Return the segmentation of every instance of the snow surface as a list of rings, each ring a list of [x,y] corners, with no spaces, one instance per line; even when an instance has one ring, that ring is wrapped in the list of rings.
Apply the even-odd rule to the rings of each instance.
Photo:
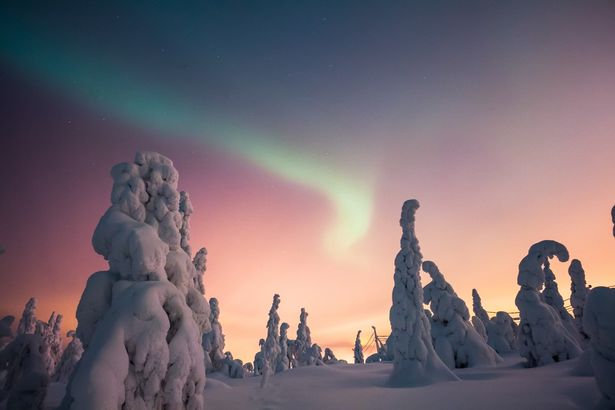
[[[333,366],[312,366],[300,367],[271,378],[267,389],[260,389],[258,376],[235,381],[215,374],[208,378],[205,392],[208,410],[283,409],[301,410],[378,409],[406,409],[411,408],[437,410],[445,409],[466,410],[509,410],[530,409],[555,410],[592,409],[601,397],[593,377],[582,377],[570,375],[577,359],[538,368],[525,368],[518,354],[506,355],[504,364],[496,367],[457,369],[453,372],[463,381],[457,382],[444,382],[421,387],[403,388],[391,388],[388,384],[388,379],[393,367],[392,363],[377,363],[357,365],[340,364]]]

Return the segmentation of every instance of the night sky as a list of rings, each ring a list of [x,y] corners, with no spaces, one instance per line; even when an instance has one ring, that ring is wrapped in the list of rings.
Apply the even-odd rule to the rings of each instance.
[[[435,261],[461,297],[471,304],[470,290],[477,287],[487,310],[515,310],[517,265],[531,244],[546,238],[560,241],[584,264],[590,285],[615,285],[615,256],[610,215],[615,196],[615,2],[520,1],[508,2],[410,1],[212,2],[12,2],[0,5],[0,190],[0,245],[7,250],[0,257],[0,314],[19,314],[30,295],[39,298],[39,317],[46,319],[53,308],[64,313],[66,327],[76,327],[74,312],[88,275],[107,266],[91,247],[91,234],[109,204],[112,164],[132,160],[137,150],[158,151],[172,159],[180,174],[180,189],[190,192],[195,211],[192,220],[192,248],[209,248],[206,296],[219,298],[227,349],[250,362],[263,336],[273,292],[282,295],[280,314],[294,336],[301,306],[307,308],[314,341],[333,348],[338,357],[350,357],[356,329],[368,333],[372,323],[387,334],[394,261],[401,231],[398,225],[401,203],[410,197],[421,200],[416,226],[424,257]],[[552,264],[565,298],[570,293],[566,264]]]

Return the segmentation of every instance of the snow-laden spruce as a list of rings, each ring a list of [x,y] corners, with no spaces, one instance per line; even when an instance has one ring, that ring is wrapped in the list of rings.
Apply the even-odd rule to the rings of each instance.
[[[493,366],[502,360],[470,323],[469,311],[464,301],[458,297],[452,286],[447,282],[435,263],[431,261],[425,261],[422,265],[423,270],[429,274],[432,281],[423,288],[425,304],[430,304],[430,309],[433,313],[432,320],[439,325],[437,334],[433,334],[435,350],[446,365],[450,368],[461,368],[481,366]]]
[[[62,315],[58,314],[54,311],[47,322],[37,320],[35,334],[40,335],[44,346],[45,346],[46,352],[43,357],[45,361],[46,373],[49,375],[53,374],[54,370],[62,355],[62,348],[61,329]]]
[[[571,291],[570,302],[573,309],[574,318],[574,322],[579,332],[583,338],[587,340],[588,336],[584,330],[583,325],[583,315],[585,303],[589,289],[586,283],[585,272],[580,261],[577,259],[573,259],[570,264],[568,271],[571,278]]]
[[[554,273],[550,267],[550,261],[546,260],[543,268],[545,275],[545,284],[542,292],[543,300],[557,311],[563,324],[571,335],[573,335],[582,348],[583,339],[578,331],[578,329],[575,324],[573,316],[568,312],[564,306],[564,302],[563,298],[559,292],[558,286]]]
[[[308,313],[305,308],[301,308],[299,322],[297,330],[294,349],[295,351],[296,364],[299,366],[308,365],[311,360],[311,351],[312,345],[311,332],[309,327],[307,324]]]
[[[111,205],[99,221],[92,238],[93,249],[108,261],[109,270],[94,273],[88,280],[77,309],[77,334],[86,349],[68,385],[62,407],[82,409],[204,408],[205,373],[201,334],[210,330],[209,305],[198,287],[199,275],[188,253],[182,248],[180,228],[184,219],[179,207],[178,174],[171,160],[157,153],[137,153],[133,163],[119,163],[112,168],[113,187],[111,195]]]
[[[476,316],[471,316],[471,322],[473,326],[479,335],[486,341],[488,340],[487,332],[484,324],[483,321]]]
[[[261,385],[266,387],[268,379],[276,370],[278,358],[281,352],[279,336],[279,327],[280,319],[277,312],[281,301],[279,294],[275,294],[273,297],[272,305],[270,309],[268,321],[266,326],[267,330],[267,337],[266,337],[263,349],[264,357],[263,377]]]
[[[276,368],[276,373],[285,371],[290,368],[289,352],[288,345],[288,335],[289,323],[283,322],[280,326],[280,335],[279,340],[280,352],[278,356]]]
[[[487,312],[483,307],[481,297],[476,289],[472,289],[472,299],[473,303],[472,304],[474,315],[480,319],[483,323],[484,327],[487,328],[490,320],[489,316]]]
[[[221,371],[225,360],[224,347],[225,349],[225,339],[219,319],[220,311],[219,304],[217,298],[212,297],[209,301],[210,307],[210,320],[211,330],[203,335],[202,341],[203,349],[206,356],[205,360],[206,366],[206,371]]]
[[[590,338],[590,347],[591,363],[596,380],[603,397],[604,408],[615,408],[615,314],[615,289],[603,287],[596,287],[589,292],[584,308],[583,321],[583,326]]]
[[[362,346],[360,337],[361,333],[361,330],[358,330],[355,341],[354,350],[354,363],[356,364],[360,364],[364,363],[363,347]]]
[[[35,297],[31,297],[26,304],[23,311],[22,316],[18,325],[17,330],[17,335],[24,334],[31,334],[35,333],[37,320],[35,315],[35,311],[37,306],[37,301]]]
[[[205,294],[204,281],[204,275],[206,270],[207,254],[207,250],[203,247],[194,255],[193,263],[197,272],[197,289],[202,293],[200,294]]]
[[[419,273],[421,266],[422,258],[418,241],[415,234],[415,213],[420,203],[416,200],[408,200],[403,204],[400,221],[402,236],[400,242],[400,250],[395,259],[394,287],[392,294],[392,305],[389,316],[392,330],[389,345],[393,351],[388,353],[393,354],[393,369],[389,381],[392,386],[419,386],[444,381],[459,380],[446,366],[436,353],[432,344],[431,331],[431,325],[425,314],[423,304],[423,293]]]
[[[69,379],[82,355],[84,350],[81,342],[77,336],[75,331],[73,330],[67,332],[67,337],[72,339],[64,350],[60,359],[55,369],[52,379],[52,381],[59,382],[64,384],[68,383]]]
[[[181,191],[180,194],[179,210],[182,217],[182,221],[180,229],[181,241],[180,239],[181,247],[188,255],[192,256],[191,248],[189,243],[190,237],[190,217],[193,212],[193,208],[191,203],[189,194],[185,191]]]
[[[519,272],[517,282],[520,286],[515,302],[520,312],[520,324],[517,339],[518,348],[522,357],[526,358],[528,367],[533,367],[570,359],[580,355],[581,350],[574,336],[570,334],[564,325],[558,312],[551,306],[544,301],[540,293],[545,281],[545,274],[543,267],[547,260],[555,256],[562,262],[568,261],[569,257],[568,251],[563,244],[551,240],[544,240],[531,246],[527,254],[519,264]]]

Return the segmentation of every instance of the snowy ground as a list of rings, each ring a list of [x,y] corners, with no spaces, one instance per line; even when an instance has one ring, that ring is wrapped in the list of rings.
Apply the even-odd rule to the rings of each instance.
[[[260,377],[252,377],[245,379],[229,379],[216,374],[208,376],[206,391],[206,401],[208,410],[257,409],[318,409],[402,409],[406,408],[475,410],[480,409],[513,410],[526,409],[593,409],[600,400],[594,377],[571,376],[571,370],[576,365],[577,359],[539,368],[527,369],[522,367],[520,358],[516,353],[505,357],[505,363],[495,368],[460,369],[454,372],[464,381],[443,383],[420,388],[389,388],[385,386],[392,364],[339,365],[299,368],[270,378],[269,388],[260,389]]]

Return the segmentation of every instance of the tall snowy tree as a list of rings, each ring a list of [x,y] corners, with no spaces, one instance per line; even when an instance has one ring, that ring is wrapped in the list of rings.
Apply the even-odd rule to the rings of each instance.
[[[310,350],[312,346],[311,332],[309,327],[307,323],[308,314],[305,308],[301,308],[299,324],[298,323],[297,336],[295,341],[296,357],[297,365],[305,365],[309,364]]]
[[[109,270],[95,273],[89,278],[77,309],[77,334],[86,349],[67,387],[62,407],[80,409],[204,408],[205,374],[201,334],[209,330],[209,305],[196,285],[198,274],[189,255],[181,246],[182,215],[179,209],[178,174],[171,160],[157,153],[137,153],[133,163],[121,163],[112,168],[113,187],[111,195],[111,206],[101,218],[92,237],[93,248],[108,261]]]
[[[189,243],[190,237],[190,217],[193,212],[193,208],[191,203],[189,194],[185,191],[181,191],[180,194],[179,211],[182,218],[180,229],[181,241],[180,239],[181,247],[188,255],[192,256],[191,248]]]
[[[33,297],[28,300],[25,306],[23,313],[17,328],[17,335],[22,334],[32,334],[35,332],[37,320],[35,316],[35,312],[37,305],[37,300]]]
[[[544,240],[531,246],[527,254],[519,264],[519,272],[517,282],[520,286],[515,302],[520,312],[520,325],[518,335],[518,345],[521,356],[526,358],[528,367],[539,366],[576,357],[582,352],[574,336],[570,334],[564,325],[558,312],[551,306],[544,301],[540,292],[545,282],[545,275],[544,266],[547,260],[555,256],[562,262],[568,261],[569,256],[566,246],[551,240]]]
[[[364,363],[363,347],[362,346],[360,337],[361,333],[361,330],[358,330],[355,341],[354,350],[354,363],[356,364],[360,364]]]
[[[206,270],[207,254],[207,250],[203,247],[194,255],[193,263],[197,272],[196,281],[196,286],[199,291],[204,295],[205,294],[204,279],[204,274]]]
[[[275,372],[277,365],[277,361],[281,351],[279,340],[279,327],[280,319],[277,312],[281,301],[279,295],[275,293],[269,314],[268,322],[266,326],[267,330],[267,338],[265,339],[264,350],[264,366],[262,386],[266,386],[269,375],[270,376]]]
[[[423,293],[419,273],[421,266],[422,258],[418,241],[415,234],[415,213],[420,203],[416,200],[408,200],[403,204],[400,221],[402,236],[400,242],[401,248],[395,259],[394,287],[392,294],[392,306],[390,310],[390,321],[392,330],[389,343],[393,350],[393,370],[390,377],[390,384],[394,386],[414,386],[425,385],[441,381],[459,380],[446,366],[435,352],[431,338],[431,325],[425,314],[423,304]]]
[[[488,340],[487,332],[484,324],[483,321],[476,316],[471,316],[471,322],[473,326],[479,335],[486,341]]]
[[[547,259],[544,264],[543,268],[545,275],[545,284],[542,292],[543,300],[557,311],[563,324],[566,328],[570,335],[574,336],[577,342],[581,343],[582,339],[574,322],[574,318],[570,314],[565,308],[563,298],[559,292],[558,285],[554,273],[551,269],[549,260]]]
[[[580,334],[587,340],[588,336],[584,330],[583,325],[583,315],[585,303],[589,289],[586,283],[585,272],[580,261],[577,259],[573,259],[570,264],[568,271],[571,278],[571,291],[570,302],[572,307],[575,320],[575,324]]]
[[[424,302],[430,304],[430,309],[433,314],[432,320],[439,323],[439,335],[433,335],[435,349],[442,360],[449,368],[460,368],[480,366],[493,366],[502,360],[495,351],[491,348],[470,323],[469,311],[464,301],[458,297],[452,286],[447,282],[435,263],[431,261],[425,261],[422,265],[423,270],[430,275],[432,281],[423,288]]]
[[[476,289],[472,289],[473,311],[476,316],[481,320],[486,328],[488,325],[490,319],[487,311],[483,308],[481,298],[479,294]]]
[[[210,307],[210,318],[211,330],[203,335],[203,349],[209,360],[206,359],[206,364],[212,366],[205,369],[208,371],[221,371],[225,358],[224,348],[225,350],[225,339],[219,319],[220,311],[219,304],[217,298],[212,297],[209,301]]]

